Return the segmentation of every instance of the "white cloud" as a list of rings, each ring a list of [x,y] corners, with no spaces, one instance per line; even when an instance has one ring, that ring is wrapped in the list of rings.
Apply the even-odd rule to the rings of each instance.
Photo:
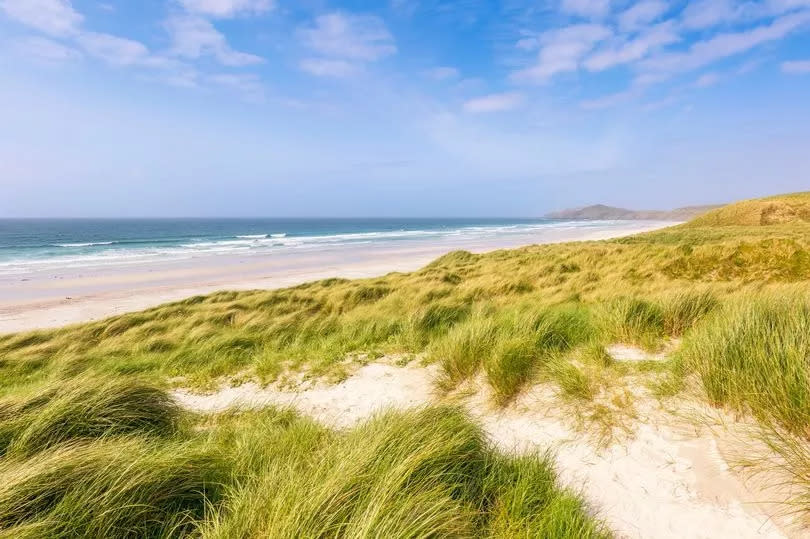
[[[738,8],[737,3],[733,0],[697,0],[689,3],[684,9],[682,13],[682,23],[686,28],[693,29],[703,29],[712,27],[717,25],[730,23],[737,19],[741,13]]]
[[[215,74],[206,76],[206,81],[225,88],[237,91],[246,101],[253,102],[260,102],[264,101],[264,88],[258,75],[252,74],[239,74],[226,73],[222,74]]]
[[[465,111],[473,113],[481,113],[505,111],[512,110],[523,104],[525,97],[521,94],[513,92],[492,94],[468,100],[463,105]]]
[[[810,73],[810,60],[799,60],[797,61],[787,61],[782,63],[780,67],[782,72],[790,74],[806,74]]]
[[[179,0],[183,7],[190,12],[215,17],[227,18],[242,14],[260,14],[269,11],[275,7],[275,2],[272,0]]]
[[[627,90],[589,100],[582,101],[580,105],[583,109],[594,110],[609,108],[631,100],[641,94],[638,88],[632,88]]]
[[[342,78],[356,74],[360,70],[360,66],[356,63],[340,59],[312,58],[307,58],[302,60],[299,64],[301,70],[316,76]]]
[[[16,50],[24,55],[34,57],[52,62],[61,62],[74,61],[79,59],[83,56],[78,50],[53,40],[41,37],[33,37],[33,36],[18,41],[15,45]]]
[[[695,81],[694,85],[699,88],[706,88],[714,85],[719,82],[721,77],[716,73],[707,73],[702,75]]]
[[[635,38],[618,46],[598,51],[584,61],[584,66],[591,71],[602,71],[619,65],[637,61],[645,57],[651,52],[660,47],[674,43],[681,40],[670,22],[659,24],[640,34]]]
[[[519,49],[530,51],[536,50],[540,46],[539,41],[537,37],[526,37],[522,38],[517,42],[515,46]]]
[[[512,78],[518,81],[545,82],[558,73],[576,71],[579,67],[582,58],[593,49],[596,44],[609,37],[612,33],[606,26],[593,24],[579,24],[547,32],[541,35],[540,39],[541,47],[536,63],[532,66],[513,73]]]
[[[669,9],[668,3],[662,0],[642,0],[621,13],[618,17],[618,22],[623,31],[632,31],[641,28],[648,24],[657,20]]]
[[[745,31],[720,34],[707,40],[694,43],[689,49],[683,52],[675,52],[663,53],[648,58],[642,61],[641,66],[644,70],[661,74],[671,74],[698,69],[721,59],[745,52],[759,45],[784,38],[791,33],[810,24],[810,12],[805,11],[786,15],[775,19],[769,24],[759,26]]]
[[[88,55],[99,59],[111,65],[118,66],[136,66],[160,69],[169,69],[178,68],[182,65],[172,59],[151,54],[147,47],[141,42],[105,33],[85,32],[77,36],[77,42]]]
[[[181,66],[180,68],[171,72],[163,79],[167,84],[178,87],[191,88],[197,88],[199,85],[200,74],[193,68],[186,66]]]
[[[231,66],[243,66],[257,64],[264,61],[261,57],[251,54],[233,50],[228,44],[224,35],[215,29],[209,21],[201,17],[188,15],[171,16],[164,25],[172,37],[171,53],[177,56],[194,59],[209,55],[215,58],[224,65]]]
[[[810,7],[810,0],[766,0],[764,3],[764,7],[767,12],[773,15],[787,12],[796,9]]]
[[[393,37],[380,17],[365,15],[353,15],[338,12],[319,16],[315,20],[314,25],[299,30],[299,35],[304,44],[311,49],[325,56],[361,61],[374,61],[397,52]]]
[[[426,73],[429,77],[435,80],[445,80],[456,79],[460,76],[460,72],[457,68],[448,66],[441,66],[428,70]]]
[[[638,87],[643,87],[655,85],[668,79],[670,77],[666,74],[660,73],[643,73],[636,76],[632,81],[632,85]]]
[[[562,12],[587,18],[601,18],[606,16],[610,11],[610,0],[562,0],[560,7]]]
[[[0,9],[10,18],[48,34],[58,36],[64,36],[76,33],[83,20],[83,16],[73,8],[69,0],[0,0]]]
[[[389,4],[391,9],[402,16],[409,17],[413,16],[413,15],[419,7],[419,0],[390,0]]]
[[[766,0],[757,2],[753,1],[727,0],[696,0],[689,3],[682,12],[682,24],[684,28],[692,30],[704,30],[718,26],[726,26],[737,23],[748,23],[782,15],[805,8],[810,7],[810,0]]]
[[[88,54],[111,64],[121,66],[140,64],[149,58],[149,50],[140,42],[102,33],[85,32],[78,37],[78,42]]]

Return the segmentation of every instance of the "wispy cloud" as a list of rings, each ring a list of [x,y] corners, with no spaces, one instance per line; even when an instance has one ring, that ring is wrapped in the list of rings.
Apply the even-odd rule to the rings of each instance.
[[[392,35],[381,18],[370,15],[358,15],[338,12],[317,16],[313,23],[298,29],[298,36],[304,46],[323,57],[303,60],[299,65],[303,70],[311,74],[322,76],[345,76],[361,70],[364,64],[376,61],[396,53],[397,49]]]
[[[668,3],[662,0],[642,0],[619,14],[617,18],[619,26],[623,31],[633,31],[643,27],[661,18],[669,9]]]
[[[689,3],[684,9],[682,13],[682,23],[685,28],[690,29],[704,29],[713,27],[718,25],[731,23],[739,17],[741,13],[741,3],[731,0],[697,0]]]
[[[714,85],[718,83],[721,79],[720,75],[713,72],[702,74],[695,82],[694,86],[698,88],[706,88]]]
[[[639,97],[642,93],[639,87],[635,87],[622,91],[592,99],[582,101],[580,104],[581,108],[589,110],[595,110],[613,107],[630,101],[635,98]]]
[[[368,15],[355,15],[344,13],[333,13],[319,16],[315,20],[313,25],[300,29],[299,34],[305,46],[322,55],[362,61],[374,61],[397,52],[393,37],[383,21],[379,17]]]
[[[243,14],[260,14],[269,11],[275,7],[275,0],[179,0],[180,4],[190,12],[215,17],[225,18]]]
[[[566,13],[587,18],[601,18],[606,16],[610,11],[610,0],[562,0],[561,6],[561,10]]]
[[[80,51],[54,40],[38,36],[31,36],[18,40],[14,45],[15,49],[23,55],[51,62],[67,62],[81,59],[82,55]]]
[[[513,80],[541,83],[546,82],[556,74],[578,70],[582,58],[590,52],[596,44],[612,35],[611,30],[606,26],[594,24],[580,24],[566,27],[558,30],[552,30],[541,35],[539,39],[541,46],[536,62],[530,66],[512,73]]]
[[[84,18],[81,14],[74,9],[69,0],[0,0],[0,9],[9,17],[21,23],[53,36],[68,36],[76,33]]]
[[[653,51],[666,45],[678,42],[680,38],[672,23],[668,22],[656,25],[641,33],[636,37],[617,46],[608,47],[598,51],[584,61],[584,66],[591,71],[602,71],[620,65],[637,61],[647,56]]]
[[[84,32],[78,38],[78,42],[88,55],[95,57],[113,65],[121,66],[136,65],[148,61],[150,54],[148,48],[140,42],[108,34],[89,32]]]
[[[440,66],[428,70],[426,73],[429,78],[440,81],[447,80],[451,80],[459,78],[460,74],[459,70],[457,68],[448,66]]]
[[[742,53],[768,42],[779,40],[796,31],[810,24],[810,11],[805,11],[782,16],[775,19],[769,24],[763,25],[744,31],[719,34],[706,40],[693,43],[685,52],[664,52],[642,61],[640,66],[646,71],[655,72],[665,74],[673,74],[695,70],[722,59]]]
[[[507,92],[487,95],[468,100],[463,105],[464,110],[471,113],[484,113],[505,111],[512,110],[524,104],[525,98],[522,94],[514,92]]]
[[[198,16],[188,15],[176,15],[171,17],[166,21],[165,26],[172,39],[171,51],[173,55],[190,59],[196,59],[206,56],[210,56],[227,66],[244,66],[262,63],[264,58],[251,54],[233,50],[229,45],[225,36],[220,32],[206,19]]]
[[[263,102],[265,98],[264,91],[264,87],[258,75],[254,74],[245,74],[223,73],[221,74],[213,74],[205,76],[205,80],[213,84],[238,92],[244,100],[252,102]]]
[[[346,60],[330,58],[305,58],[299,62],[300,69],[308,73],[316,76],[342,78],[352,76],[359,72],[360,66],[356,63]]]
[[[788,61],[781,63],[780,67],[782,72],[790,74],[806,74],[810,73],[810,60],[797,60],[795,61]]]

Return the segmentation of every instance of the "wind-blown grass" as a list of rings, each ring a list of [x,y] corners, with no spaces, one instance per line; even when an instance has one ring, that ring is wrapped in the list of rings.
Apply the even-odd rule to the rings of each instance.
[[[761,419],[774,422],[795,432],[810,434],[810,316],[810,303],[807,298],[765,297],[741,299],[728,305],[690,333],[684,341],[679,358],[685,371],[697,373],[708,396],[713,402],[752,412]]]
[[[204,516],[207,509],[217,498],[225,467],[215,453],[191,444],[131,438],[61,445],[24,460],[8,457],[0,459],[0,534],[10,537],[149,537],[181,535],[193,529]]]
[[[780,291],[789,286],[806,294],[810,270],[810,225],[797,223],[764,227],[678,227],[616,240],[537,246],[477,255],[464,252],[449,253],[419,271],[354,281],[330,279],[276,291],[219,292],[105,320],[61,329],[0,337],[0,392],[67,373],[136,374],[160,379],[183,377],[186,385],[206,386],[219,377],[245,374],[267,381],[290,369],[308,368],[315,374],[325,373],[352,354],[398,352],[414,353],[432,350],[455,327],[481,313],[499,320],[518,307],[535,312],[565,304],[578,306],[579,312],[602,320],[603,338],[623,339],[653,348],[666,336],[684,334],[695,320],[731,295],[758,292],[763,286]],[[576,325],[577,319],[566,319],[562,323]]]
[[[0,454],[31,454],[64,442],[130,434],[170,435],[177,428],[180,412],[176,403],[162,390],[150,384],[131,379],[96,380],[80,377],[59,382],[41,390],[0,400]]]
[[[605,529],[588,515],[579,497],[558,487],[550,463],[541,456],[512,457],[496,455],[488,446],[482,432],[457,409],[437,408],[418,411],[384,414],[343,435],[329,435],[318,445],[310,423],[294,424],[290,430],[302,429],[300,434],[287,434],[303,449],[286,452],[259,464],[261,470],[230,492],[223,510],[203,530],[203,537],[515,537],[606,537]]]
[[[370,357],[389,352],[423,353],[440,367],[442,387],[448,390],[481,374],[498,404],[506,405],[535,380],[555,383],[563,395],[584,401],[600,390],[593,373],[632,369],[613,361],[605,347],[616,342],[636,343],[653,351],[683,338],[672,380],[696,379],[713,403],[756,415],[764,423],[806,438],[810,425],[810,227],[804,218],[808,194],[799,194],[774,211],[774,201],[747,206],[760,221],[732,211],[683,226],[616,240],[540,246],[477,255],[461,251],[443,256],[419,271],[354,281],[330,279],[281,290],[216,293],[87,324],[0,337],[0,535],[37,537],[193,535],[207,537],[367,536],[584,537],[605,535],[576,496],[557,487],[548,460],[538,456],[516,457],[495,454],[476,426],[457,410],[444,408],[384,416],[345,432],[334,432],[288,412],[270,411],[197,418],[181,413],[161,388],[170,380],[188,386],[211,386],[230,376],[270,381],[288,371],[307,370],[312,376],[331,372],[355,355]]]
[[[106,414],[108,428],[97,428],[98,414],[61,414],[62,422],[43,422],[34,429],[42,443],[0,456],[0,536],[7,537],[270,537],[506,537],[510,533],[536,537],[605,537],[609,535],[575,494],[558,487],[549,461],[541,456],[513,457],[495,454],[478,426],[456,408],[428,408],[418,411],[385,413],[348,431],[335,432],[288,411],[270,409],[257,412],[230,413],[205,418],[188,415],[176,425],[178,412],[158,406],[145,407],[132,397],[114,403],[114,413]],[[28,413],[75,406],[76,389],[47,388],[36,395],[17,401],[17,409]],[[137,417],[133,425],[164,425],[169,414],[174,429],[120,428],[128,418]],[[91,384],[88,389],[99,390],[106,399],[113,383]],[[158,388],[142,394],[157,401]],[[3,417],[3,426],[13,418]]]

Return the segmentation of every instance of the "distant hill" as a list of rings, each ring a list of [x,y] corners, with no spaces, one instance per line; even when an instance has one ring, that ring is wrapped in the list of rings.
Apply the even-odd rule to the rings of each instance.
[[[722,207],[717,205],[694,206],[678,208],[673,210],[632,210],[598,204],[580,208],[568,209],[547,214],[545,218],[556,219],[601,220],[654,220],[677,221],[687,221],[707,212]]]
[[[810,192],[795,193],[741,201],[724,206],[704,214],[689,222],[687,226],[765,226],[782,224],[805,223],[810,223]]]

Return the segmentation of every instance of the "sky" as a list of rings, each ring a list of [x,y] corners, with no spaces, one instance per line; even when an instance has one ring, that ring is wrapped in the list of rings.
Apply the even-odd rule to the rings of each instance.
[[[660,0],[379,0],[375,2],[339,0],[0,0],[0,217],[272,216],[537,216],[554,209],[601,203],[641,209],[668,208],[810,189],[810,0],[703,0],[667,2]]]

